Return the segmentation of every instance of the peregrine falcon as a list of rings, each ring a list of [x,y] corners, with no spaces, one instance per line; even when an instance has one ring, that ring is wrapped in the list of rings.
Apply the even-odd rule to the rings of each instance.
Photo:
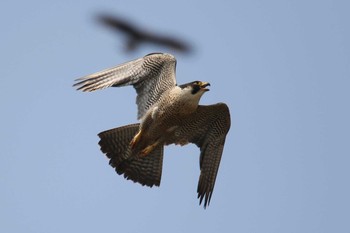
[[[123,174],[125,178],[150,187],[160,185],[163,159],[163,149],[165,145],[174,144],[183,146],[189,143],[195,143],[200,149],[200,175],[197,190],[200,205],[204,199],[204,209],[209,205],[213,191],[226,137],[230,127],[230,115],[228,106],[223,103],[205,106],[199,104],[200,99],[204,93],[208,91],[209,82],[195,81],[177,86],[175,76],[176,60],[173,55],[162,53],[152,53],[138,59],[77,79],[74,85],[79,90],[86,92],[112,87],[117,87],[131,85],[136,89],[137,95],[136,101],[138,108],[138,117],[139,123],[124,126],[112,129],[99,133],[101,151],[110,159],[110,164],[119,175]]]

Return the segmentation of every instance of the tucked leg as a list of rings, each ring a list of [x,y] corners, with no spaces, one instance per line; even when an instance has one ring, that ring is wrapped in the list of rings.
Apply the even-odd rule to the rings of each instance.
[[[134,149],[136,145],[139,141],[141,137],[141,130],[139,131],[138,132],[133,138],[130,143],[131,148]]]
[[[150,153],[158,146],[159,142],[160,141],[156,141],[156,142],[150,145],[145,148],[140,152],[140,156],[144,157],[145,156],[146,156]]]

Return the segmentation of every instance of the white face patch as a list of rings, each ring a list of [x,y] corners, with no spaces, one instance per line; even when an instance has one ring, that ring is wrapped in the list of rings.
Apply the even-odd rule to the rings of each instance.
[[[190,86],[188,87],[187,87],[183,89],[182,88],[182,93],[181,93],[183,98],[187,99],[189,101],[197,102],[198,104],[199,100],[204,93],[204,91],[200,90],[194,94],[192,92],[192,87]]]

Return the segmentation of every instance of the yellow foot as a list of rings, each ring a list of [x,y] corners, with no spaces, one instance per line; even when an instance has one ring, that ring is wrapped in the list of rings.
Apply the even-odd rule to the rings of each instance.
[[[141,137],[141,131],[138,131],[138,132],[131,141],[130,144],[131,148],[134,149],[136,145],[139,141]]]
[[[142,157],[146,156],[153,151],[158,144],[158,142],[153,143],[155,144],[150,145],[145,148],[140,152],[140,156]]]

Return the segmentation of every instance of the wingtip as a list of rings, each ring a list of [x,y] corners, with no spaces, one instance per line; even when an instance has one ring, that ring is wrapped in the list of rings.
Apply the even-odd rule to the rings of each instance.
[[[79,91],[86,92],[86,90],[82,88],[85,86],[79,86],[79,84],[75,84],[71,86],[74,88],[76,88],[76,91]]]
[[[207,198],[205,194],[198,193],[197,199],[198,197],[199,201],[199,206],[200,204],[201,206],[204,199],[203,208],[206,209],[209,204],[208,202],[207,204]]]
[[[212,192],[205,192],[205,193],[198,191],[198,193],[197,197],[199,200],[199,204],[200,206],[203,202],[203,207],[205,210],[208,206],[209,207],[212,195]]]
[[[85,84],[85,80],[82,80],[81,78],[79,79],[74,80],[79,82],[75,83],[75,85],[74,83],[72,87],[76,88],[77,91],[87,92],[91,92],[96,90],[96,89],[90,86],[86,83]]]
[[[75,90],[80,90],[84,87],[82,85],[83,83],[82,78],[78,78],[78,79],[73,80],[77,83],[75,83],[71,86],[75,88],[77,89]]]

